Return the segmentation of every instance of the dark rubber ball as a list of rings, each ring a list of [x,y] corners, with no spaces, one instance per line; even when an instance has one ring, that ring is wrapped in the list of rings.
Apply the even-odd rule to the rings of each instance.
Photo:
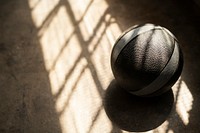
[[[135,95],[142,96],[154,96],[159,95],[165,92],[171,88],[180,76],[183,66],[183,56],[180,47],[176,38],[172,33],[165,28],[160,26],[157,26],[153,24],[144,24],[146,25],[141,25],[133,27],[124,32],[119,38],[114,45],[111,55],[111,67],[115,78],[118,84],[123,88],[129,92]]]

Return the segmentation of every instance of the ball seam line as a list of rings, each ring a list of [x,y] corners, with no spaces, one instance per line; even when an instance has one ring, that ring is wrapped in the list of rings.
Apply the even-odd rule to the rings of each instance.
[[[178,67],[179,61],[179,55],[180,57],[177,43],[175,40],[174,50],[170,60],[169,61],[166,66],[157,78],[150,84],[146,87],[140,90],[136,91],[132,91],[131,93],[135,95],[141,95],[139,96],[146,95],[147,95],[151,93],[155,92],[167,83],[171,78],[175,72]]]
[[[132,28],[135,30],[131,31],[130,31],[131,29],[126,32],[120,37],[119,38],[115,44],[114,45],[111,55],[111,65],[115,64],[114,63],[114,61],[116,61],[118,57],[118,56],[123,49],[128,43],[129,42],[139,35],[148,31],[155,29],[155,30],[158,29],[163,29],[163,27],[159,26],[151,25],[153,24],[147,24],[149,25],[145,25],[145,27],[140,27]],[[143,28],[142,29],[142,30],[139,29]]]

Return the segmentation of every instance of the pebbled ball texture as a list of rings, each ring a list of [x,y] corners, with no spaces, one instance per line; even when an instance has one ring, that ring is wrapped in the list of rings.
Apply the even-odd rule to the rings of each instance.
[[[137,91],[142,89],[146,87],[159,77],[161,73],[165,68],[169,61],[172,56],[173,52],[175,48],[175,42],[177,42],[176,38],[167,30],[162,27],[160,28],[151,28],[151,29],[141,33],[139,33],[140,28],[145,26],[146,25],[140,26],[132,28],[125,32],[116,42],[113,49],[111,56],[111,65],[114,76],[120,86],[133,94]],[[173,71],[175,71],[168,81],[159,88],[156,88],[151,92],[147,94],[137,94],[143,96],[152,96],[159,95],[165,92],[176,82],[180,75],[182,70],[183,64],[183,58],[181,50],[179,46],[178,47],[179,56],[178,63],[178,67],[169,69],[177,69]],[[134,38],[124,44],[123,49],[120,50],[118,56],[114,58],[114,53],[118,46],[118,41],[124,39],[124,36],[130,31],[138,32],[138,33]],[[151,24],[147,25],[155,26]]]

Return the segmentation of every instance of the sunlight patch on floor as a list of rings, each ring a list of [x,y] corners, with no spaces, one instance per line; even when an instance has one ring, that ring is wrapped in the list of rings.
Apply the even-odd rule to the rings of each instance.
[[[176,83],[174,87],[173,86],[174,94],[176,99],[175,100],[176,106],[176,110],[178,114],[182,120],[185,125],[187,125],[189,122],[189,111],[192,109],[193,101],[194,100],[192,95],[189,89],[186,84],[183,80],[179,79],[179,81],[177,81],[177,85]]]
[[[59,0],[51,0],[51,2],[48,1],[50,0],[29,0],[29,5],[32,10],[32,14],[33,20],[35,24],[36,27],[40,27],[45,20],[48,16],[50,12],[54,9],[57,4],[58,4]]]
[[[43,53],[46,69],[49,73],[49,77],[51,85],[51,92],[54,97],[55,105],[60,121],[60,124],[64,133],[71,132],[69,133],[78,132],[96,132],[97,130],[100,132],[111,132],[112,126],[105,113],[102,103],[103,94],[106,88],[112,79],[112,75],[110,67],[110,55],[112,46],[117,38],[121,33],[121,31],[116,21],[107,11],[108,7],[107,2],[98,0],[97,1],[85,0],[57,0],[49,1],[45,0],[41,1],[35,0],[29,0],[29,5],[32,10],[32,18],[38,30],[38,35]]]

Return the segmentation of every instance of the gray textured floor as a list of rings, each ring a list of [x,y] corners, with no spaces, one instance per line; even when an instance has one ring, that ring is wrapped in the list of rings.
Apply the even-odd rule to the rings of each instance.
[[[144,0],[98,0],[94,1],[84,0],[14,0],[1,0],[0,3],[0,133],[74,133],[84,133],[89,132],[100,133],[109,132],[118,133],[127,132],[120,129],[108,119],[104,109],[103,98],[115,92],[111,98],[124,101],[130,104],[126,97],[133,98],[131,96],[120,91],[112,92],[106,90],[113,78],[110,67],[110,52],[113,44],[117,37],[126,29],[136,24],[147,23],[154,23],[168,28],[178,39],[183,51],[185,62],[183,72],[180,79],[173,88],[174,100],[174,105],[170,108],[171,102],[169,98],[163,98],[163,104],[170,104],[161,106],[161,102],[155,104],[164,108],[157,108],[163,116],[153,119],[143,112],[137,115],[142,117],[127,116],[131,113],[126,106],[119,108],[129,113],[123,115],[127,120],[132,118],[137,119],[134,124],[127,122],[127,129],[136,130],[144,126],[137,125],[138,118],[138,123],[146,124],[149,119],[153,123],[145,125],[143,130],[149,130],[150,133],[200,133],[200,70],[200,63],[199,59],[200,55],[200,8],[190,1],[168,0],[154,0],[150,1]],[[140,106],[139,103],[133,103],[145,111],[146,102]],[[156,106],[150,105],[150,109]],[[169,116],[164,114],[170,112]],[[113,113],[118,113],[115,109]]]

